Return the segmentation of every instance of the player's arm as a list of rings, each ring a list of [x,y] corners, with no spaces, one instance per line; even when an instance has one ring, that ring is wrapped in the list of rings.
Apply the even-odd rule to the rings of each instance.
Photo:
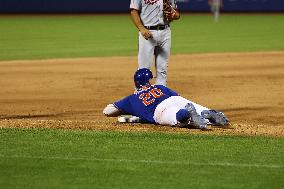
[[[173,16],[172,14],[173,20],[178,20],[180,18],[180,14],[178,10],[176,9],[174,9]]]
[[[130,116],[133,112],[132,111],[132,107],[130,102],[130,98],[134,95],[130,95],[130,96],[125,97],[122,99],[111,104],[107,105],[103,111],[104,115],[108,116],[109,117],[116,117],[123,114],[130,114]]]
[[[172,19],[174,20],[178,20],[180,18],[180,14],[177,7],[176,1],[174,0],[172,3],[173,10],[172,13]]]
[[[123,110],[122,110],[118,108],[113,104],[109,104],[104,108],[103,113],[103,114],[109,117],[116,117],[122,114],[123,114]]]
[[[174,20],[178,20],[180,18],[180,14],[177,8],[176,0],[165,0],[163,3],[163,12],[165,19],[169,22],[173,21]]]
[[[142,23],[139,13],[139,11],[135,9],[130,9],[130,12],[132,20],[134,24],[146,40],[148,40],[148,39],[153,37],[152,33],[147,29],[146,29]]]

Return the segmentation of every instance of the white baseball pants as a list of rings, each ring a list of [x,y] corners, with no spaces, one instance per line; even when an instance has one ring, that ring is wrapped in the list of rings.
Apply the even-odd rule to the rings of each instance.
[[[195,103],[180,96],[174,96],[170,97],[161,102],[156,108],[154,113],[154,117],[153,117],[156,122],[157,123],[163,125],[168,125],[173,126],[177,124],[178,122],[176,118],[176,114],[180,109],[184,109],[186,105],[186,104],[191,103],[195,106],[196,112],[200,115],[203,110],[209,110],[209,109],[205,107]]]

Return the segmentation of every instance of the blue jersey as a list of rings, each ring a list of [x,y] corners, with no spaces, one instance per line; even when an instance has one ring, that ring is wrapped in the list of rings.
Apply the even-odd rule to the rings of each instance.
[[[139,89],[136,93],[126,97],[121,100],[114,103],[114,105],[118,108],[131,115],[133,115],[141,118],[141,119],[150,123],[155,123],[154,119],[153,118],[155,110],[158,104],[159,104],[164,100],[170,97],[171,96],[178,96],[178,93],[162,85],[146,85]]]

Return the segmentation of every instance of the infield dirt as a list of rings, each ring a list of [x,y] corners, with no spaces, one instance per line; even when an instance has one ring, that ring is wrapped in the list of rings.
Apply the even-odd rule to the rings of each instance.
[[[184,97],[207,107],[221,110],[229,117],[231,124],[229,128],[225,129],[213,127],[211,131],[204,132],[194,129],[179,128],[144,124],[119,124],[116,118],[105,117],[102,113],[103,108],[108,104],[132,93],[134,89],[132,77],[134,72],[137,68],[136,57],[111,57],[43,60],[21,61],[0,61],[0,127],[56,128],[113,130],[136,131],[154,131],[223,134],[284,136],[284,52],[259,52],[257,53],[236,53],[180,55],[172,55],[169,66],[168,86],[180,93]]]

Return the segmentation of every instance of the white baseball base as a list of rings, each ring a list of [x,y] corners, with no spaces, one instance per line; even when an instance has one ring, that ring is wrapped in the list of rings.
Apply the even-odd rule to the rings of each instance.
[[[118,122],[121,123],[138,123],[142,120],[140,118],[135,116],[129,115],[124,115],[119,117],[118,118]]]

